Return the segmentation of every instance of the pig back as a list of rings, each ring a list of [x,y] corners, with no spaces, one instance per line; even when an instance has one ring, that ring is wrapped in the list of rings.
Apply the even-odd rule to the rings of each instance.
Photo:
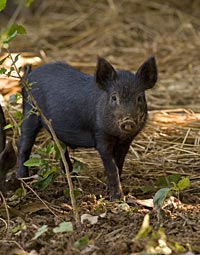
[[[83,73],[63,63],[57,62],[58,63],[49,64],[39,67],[31,72],[28,77],[28,82],[31,83],[31,91],[39,106],[47,118],[52,120],[52,125],[58,136],[63,140],[69,140],[68,136],[72,137],[79,132],[83,134],[81,137],[89,141],[90,146],[94,146],[94,142],[92,141],[95,127],[96,115],[96,105],[103,92],[95,85],[94,77]],[[24,111],[27,112],[30,106],[27,102],[27,94],[23,90],[24,102]]]

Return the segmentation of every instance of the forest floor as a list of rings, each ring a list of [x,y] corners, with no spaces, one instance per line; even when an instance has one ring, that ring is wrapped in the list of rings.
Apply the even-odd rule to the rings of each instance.
[[[94,74],[97,55],[105,57],[118,69],[136,70],[142,62],[152,55],[156,56],[159,72],[159,79],[155,87],[151,91],[147,91],[147,99],[149,111],[148,121],[144,129],[133,142],[126,159],[121,181],[126,201],[114,202],[109,201],[105,175],[99,156],[95,150],[83,149],[71,150],[70,153],[80,173],[73,178],[77,197],[78,212],[82,220],[79,225],[75,224],[71,203],[66,191],[68,186],[65,177],[59,170],[59,164],[55,159],[46,154],[47,161],[58,169],[57,176],[46,189],[38,189],[34,178],[21,183],[23,193],[11,191],[0,199],[0,255],[34,255],[77,254],[95,255],[162,254],[200,254],[200,134],[200,59],[198,55],[200,47],[200,2],[196,0],[190,1],[160,0],[86,1],[44,0],[37,9],[21,15],[18,21],[26,27],[27,34],[16,38],[9,47],[12,53],[21,53],[18,64],[32,63],[34,67],[50,61],[60,60],[68,63],[84,72]],[[20,90],[17,79],[2,77],[0,79],[0,91],[3,96],[1,102],[8,122],[16,128],[8,132],[8,139],[16,145],[19,134],[15,113],[21,109],[21,104],[9,103],[9,96]],[[190,179],[189,187],[172,193],[166,200],[163,209],[153,208],[152,199],[158,189],[173,187],[177,181],[186,177]],[[42,132],[36,142],[33,153],[37,154],[38,149],[44,149],[51,140],[47,132]],[[72,222],[73,230],[61,233],[54,233],[61,222]],[[44,232],[36,239],[35,235],[42,226]],[[138,234],[144,221],[146,228],[143,234]],[[9,67],[9,62],[4,63]]]

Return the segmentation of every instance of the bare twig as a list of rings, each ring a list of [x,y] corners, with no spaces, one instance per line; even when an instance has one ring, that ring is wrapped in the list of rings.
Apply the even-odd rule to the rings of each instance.
[[[31,186],[27,184],[23,179],[24,178],[19,178],[19,179],[27,188],[31,190],[36,197],[42,202],[42,205],[43,203],[45,207],[56,217],[58,216],[52,211],[54,210],[50,210],[52,209],[46,204],[48,203],[45,203],[43,199],[41,199],[39,195],[30,187]]]
[[[10,217],[7,204],[5,199],[1,191],[0,190],[0,195],[2,198],[6,213],[7,218],[6,231],[6,236],[7,236],[9,229],[10,221]]]

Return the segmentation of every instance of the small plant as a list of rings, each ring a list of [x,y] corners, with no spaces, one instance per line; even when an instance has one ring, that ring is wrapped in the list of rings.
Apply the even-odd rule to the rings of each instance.
[[[153,255],[158,254],[163,255],[167,255],[176,254],[179,252],[184,252],[185,248],[181,245],[179,243],[168,240],[168,239],[165,233],[164,228],[160,227],[156,230],[153,230],[153,228],[150,224],[150,219],[149,214],[145,215],[145,216],[141,227],[134,239],[132,240],[134,247],[134,248],[138,247],[143,250],[138,254],[148,255],[152,254]]]
[[[188,177],[182,177],[181,179],[180,175],[171,175],[168,177],[162,177],[157,180],[157,184],[158,184],[162,186],[166,185],[168,187],[164,187],[158,190],[154,196],[153,200],[154,206],[157,209],[161,208],[163,205],[167,197],[175,193],[175,197],[176,195],[179,199],[180,190],[181,191],[189,187],[190,185],[190,181]]]
[[[50,142],[48,145],[41,149],[39,149],[37,150],[35,155],[25,162],[24,165],[30,167],[39,167],[38,176],[38,181],[36,185],[36,187],[42,189],[46,189],[52,181],[56,177],[57,173],[57,169],[55,165],[53,165],[51,161],[52,157],[53,157],[58,160],[59,159],[61,158],[60,155],[59,151],[57,147],[54,142]],[[42,157],[43,155],[45,158],[45,159]]]
[[[79,250],[80,250],[80,251],[85,249],[89,244],[89,239],[87,235],[82,236],[80,239],[79,238],[76,242],[75,240],[74,247]]]
[[[54,227],[52,230],[54,234],[65,233],[63,232],[72,233],[73,231],[73,226],[71,222],[67,222],[63,221],[65,222],[61,222],[58,227]],[[49,228],[48,230],[48,225],[44,225],[37,229],[37,230],[34,237],[33,236],[32,240],[36,240],[37,239],[42,235],[47,232],[48,232]]]

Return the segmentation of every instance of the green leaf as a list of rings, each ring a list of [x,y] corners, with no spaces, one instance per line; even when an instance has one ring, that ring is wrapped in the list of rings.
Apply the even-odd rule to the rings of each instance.
[[[190,185],[190,179],[187,177],[185,177],[181,179],[177,184],[177,185],[179,189],[179,190],[183,190],[189,187]]]
[[[70,193],[69,189],[65,189],[63,192],[66,197],[69,198],[70,198]],[[81,191],[77,189],[74,189],[73,192],[75,197],[76,197],[81,194]]]
[[[7,0],[0,0],[0,11],[4,10],[6,6]]]
[[[37,233],[36,231],[34,238],[33,236],[32,240],[35,240],[39,237],[44,233],[48,231],[48,225],[43,225],[42,227],[38,228]]]
[[[42,149],[37,149],[36,152],[37,154],[42,155],[48,156],[46,149],[47,148],[40,148]]]
[[[156,185],[160,187],[170,187],[170,184],[173,183],[177,183],[180,179],[180,175],[178,174],[171,174],[173,175],[163,176],[159,177],[156,181]]]
[[[8,76],[6,77],[10,77],[13,71],[14,71],[14,67],[12,66],[11,66],[9,71],[8,71],[6,75]]]
[[[12,229],[12,233],[16,234],[18,232],[22,230],[26,225],[24,221],[21,222],[21,223],[16,226]]]
[[[0,60],[0,64],[1,66],[4,62],[9,56],[8,54],[6,57]],[[2,0],[0,0],[0,1],[1,1]]]
[[[17,92],[16,94],[12,94],[9,98],[9,102],[12,104],[16,104],[18,100],[22,98],[22,97],[21,93]]]
[[[2,67],[0,70],[0,74],[6,74],[7,70],[6,68]]]
[[[88,170],[87,165],[83,162],[79,161],[81,160],[74,159],[73,168],[73,172],[78,173],[83,173],[87,171]]]
[[[141,227],[135,238],[135,240],[140,240],[140,239],[145,237],[149,234],[151,230],[150,221],[149,214],[146,214],[145,216]]]
[[[52,181],[54,178],[56,172],[56,168],[55,166],[49,167],[47,163],[46,162],[45,160],[42,166],[41,165],[42,169],[39,171],[38,175],[39,174],[37,185],[37,188],[44,189],[46,189]]]
[[[152,186],[142,186],[140,187],[139,187],[142,192],[146,193],[153,190],[155,188]]]
[[[4,43],[8,43],[13,39],[19,34],[26,34],[26,31],[24,27],[20,25],[14,24],[5,32],[6,36],[6,40],[5,38]]]
[[[14,195],[17,197],[22,197],[25,192],[25,189],[19,188],[15,191]]]
[[[157,208],[161,208],[163,205],[165,200],[171,189],[169,188],[163,188],[159,190],[158,190],[154,196],[153,201],[154,207]]]
[[[47,155],[51,155],[54,151],[55,153],[54,147],[52,143],[50,143],[46,146],[45,151]]]
[[[181,177],[180,174],[174,174],[167,176],[167,178],[169,183],[175,182],[173,183],[178,183],[178,181],[179,181]]]
[[[33,2],[35,0],[26,0],[26,6],[29,7],[30,7],[30,6]]]
[[[21,53],[17,54],[11,64],[13,67],[15,65],[19,58],[20,54]]]
[[[43,173],[43,178],[46,178],[50,176],[51,174],[56,172],[56,168],[57,167],[53,166],[52,167],[48,169],[48,170]]]
[[[63,222],[59,224],[59,227],[55,227],[53,230],[54,233],[58,233],[69,232],[73,232],[73,226],[71,222]]]
[[[177,242],[175,242],[174,247],[176,252],[179,253],[183,253],[185,250],[183,246]],[[187,253],[186,252],[186,254],[187,254]],[[191,253],[191,255],[192,255],[192,254]]]
[[[13,114],[14,118],[22,118],[23,116],[23,114],[19,111]]]
[[[11,124],[6,124],[8,125],[4,126],[4,130],[6,130],[12,128],[14,126]]]
[[[46,178],[44,179],[40,179],[40,177],[38,178],[38,182],[37,185],[38,183],[37,187],[41,189],[46,189],[52,181],[54,177],[54,175],[52,174],[50,175]]]
[[[54,149],[56,153],[56,159],[59,160],[61,158],[59,149],[58,148],[55,142],[54,144]],[[62,147],[65,152],[66,150],[66,145],[61,141],[59,141],[61,146]]]
[[[82,250],[88,246],[89,240],[88,235],[87,237],[86,235],[82,237],[74,243],[74,247],[79,250]]]
[[[24,166],[30,167],[35,166],[40,166],[44,164],[44,160],[40,158],[36,157],[32,157],[34,158],[31,158],[24,163]]]

